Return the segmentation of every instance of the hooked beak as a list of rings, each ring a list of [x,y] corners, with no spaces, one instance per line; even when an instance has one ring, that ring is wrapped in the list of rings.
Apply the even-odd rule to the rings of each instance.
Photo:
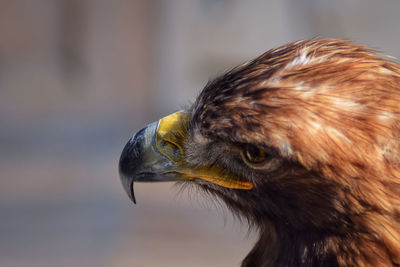
[[[150,124],[135,134],[127,143],[122,152],[119,163],[119,171],[121,181],[126,192],[132,201],[136,203],[133,184],[135,182],[177,181],[182,180],[200,179],[228,188],[249,190],[253,188],[253,184],[246,181],[234,180],[230,179],[228,174],[216,166],[191,167],[185,160],[185,156],[183,146],[185,140],[187,129],[189,114],[180,111],[163,118],[156,122]]]

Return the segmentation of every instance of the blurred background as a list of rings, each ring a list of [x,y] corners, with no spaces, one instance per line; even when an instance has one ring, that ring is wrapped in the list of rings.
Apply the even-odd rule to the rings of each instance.
[[[238,266],[255,241],[255,235],[247,232],[247,227],[233,219],[228,212],[192,191],[182,192],[171,184],[136,184],[137,206],[131,203],[123,190],[119,180],[117,165],[121,150],[132,134],[143,126],[190,103],[209,79],[232,67],[286,42],[318,36],[350,38],[400,58],[400,0],[351,0],[272,0],[268,1],[212,0],[142,0],[0,0],[0,266],[164,266]]]

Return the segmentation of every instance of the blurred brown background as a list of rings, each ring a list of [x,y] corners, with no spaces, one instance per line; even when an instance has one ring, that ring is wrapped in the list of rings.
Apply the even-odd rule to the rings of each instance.
[[[254,234],[248,234],[246,226],[232,219],[228,212],[194,192],[181,192],[171,184],[137,184],[136,189],[138,205],[131,204],[120,184],[117,167],[120,152],[131,135],[143,126],[193,101],[208,79],[275,46],[291,41],[317,36],[351,38],[400,58],[400,0],[356,0],[351,1],[289,0],[254,1],[202,0],[140,1],[130,0],[2,0],[0,4],[0,255],[0,266],[200,266],[238,266],[254,242]]]

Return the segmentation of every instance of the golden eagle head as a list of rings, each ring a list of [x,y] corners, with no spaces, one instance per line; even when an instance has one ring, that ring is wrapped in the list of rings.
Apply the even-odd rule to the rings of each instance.
[[[142,129],[129,141],[122,153],[119,165],[122,183],[128,194],[134,200],[133,183],[137,181],[176,181],[193,184],[221,198],[234,213],[240,214],[259,230],[260,239],[243,262],[243,266],[400,266],[400,66],[367,47],[338,39],[312,39],[291,43],[269,51],[257,58],[237,67],[208,83],[190,108],[170,115]]]

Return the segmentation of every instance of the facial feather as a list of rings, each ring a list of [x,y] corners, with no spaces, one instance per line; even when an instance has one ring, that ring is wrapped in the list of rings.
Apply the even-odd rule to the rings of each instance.
[[[287,169],[277,174],[253,174],[258,180],[261,201],[268,201],[267,194],[276,196],[268,205],[280,207],[278,199],[282,194],[304,206],[293,206],[290,211],[283,200],[281,208],[294,214],[279,215],[270,207],[264,211],[269,220],[281,216],[287,216],[287,223],[294,227],[314,226],[319,231],[331,233],[330,237],[321,238],[320,245],[327,255],[335,254],[337,262],[342,266],[390,266],[400,263],[400,163],[400,66],[367,47],[344,40],[332,39],[313,39],[292,43],[267,52],[256,59],[234,69],[208,84],[197,100],[193,108],[192,123],[198,125],[199,133],[211,140],[224,140],[233,145],[250,144],[276,151],[285,162]],[[333,213],[333,218],[319,213],[320,218],[306,211],[305,207],[313,209],[312,203],[320,202],[322,210]],[[306,256],[310,248],[304,245],[302,252]],[[334,233],[339,224],[348,225]],[[333,228],[329,228],[328,220],[332,222]],[[282,190],[275,194],[271,190]],[[345,231],[355,231],[352,235]]]

